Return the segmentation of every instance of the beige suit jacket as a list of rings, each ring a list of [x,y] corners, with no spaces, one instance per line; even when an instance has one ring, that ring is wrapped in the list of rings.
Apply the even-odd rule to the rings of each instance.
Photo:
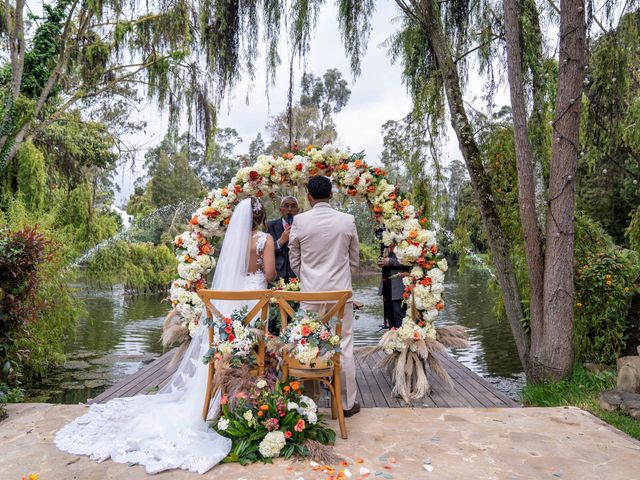
[[[289,253],[290,265],[299,278],[302,291],[317,291],[352,290],[351,269],[359,266],[359,243],[354,216],[334,210],[328,203],[322,202],[314,205],[312,209],[296,216],[291,229],[289,244]]]

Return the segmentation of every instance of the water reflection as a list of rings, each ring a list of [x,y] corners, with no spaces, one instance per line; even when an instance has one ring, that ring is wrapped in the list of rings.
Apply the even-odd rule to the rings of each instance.
[[[83,284],[76,284],[77,292],[84,301],[87,314],[80,320],[76,333],[67,343],[68,362],[37,384],[27,386],[27,393],[31,401],[67,403],[85,402],[140,368],[162,354],[160,339],[163,320],[170,307],[159,295],[127,297],[121,287],[108,290],[90,290]],[[508,324],[498,323],[492,311],[493,301],[487,295],[487,274],[477,270],[467,269],[463,274],[451,269],[447,274],[445,288],[446,306],[438,320],[440,324],[459,324],[469,328],[471,348],[452,350],[452,355],[475,372],[483,376],[514,397],[523,379],[517,354]],[[356,315],[354,339],[356,346],[375,345],[383,332],[381,328],[383,313],[381,297],[377,295],[379,277],[375,275],[354,279],[354,297],[365,305]]]

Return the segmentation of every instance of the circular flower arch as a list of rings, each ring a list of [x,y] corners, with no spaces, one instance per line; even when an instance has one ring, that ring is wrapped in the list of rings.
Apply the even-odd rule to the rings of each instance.
[[[368,204],[377,221],[384,226],[382,241],[393,250],[399,262],[411,268],[403,280],[405,287],[404,297],[410,307],[400,329],[385,333],[377,348],[404,361],[395,363],[404,365],[408,359],[424,368],[422,375],[430,367],[447,378],[445,370],[436,367],[437,359],[430,355],[444,346],[462,346],[466,334],[461,327],[436,328],[434,322],[444,307],[442,296],[446,260],[440,256],[435,233],[427,228],[427,219],[418,217],[408,197],[389,182],[384,169],[368,165],[358,154],[350,155],[328,144],[321,148],[310,146],[304,151],[289,152],[281,156],[259,156],[255,164],[240,169],[227,186],[212,190],[194,213],[189,223],[189,229],[176,237],[175,242],[179,278],[174,281],[170,290],[170,298],[174,308],[165,326],[174,329],[173,335],[165,335],[165,339],[176,338],[175,331],[179,330],[184,338],[193,334],[199,323],[203,305],[196,292],[206,286],[206,275],[215,267],[214,250],[210,242],[224,235],[235,205],[247,196],[273,197],[285,187],[304,186],[312,176],[323,175],[331,178],[334,185],[348,195]],[[402,385],[397,371],[395,393],[406,398],[421,398],[430,389],[426,377],[413,371]]]

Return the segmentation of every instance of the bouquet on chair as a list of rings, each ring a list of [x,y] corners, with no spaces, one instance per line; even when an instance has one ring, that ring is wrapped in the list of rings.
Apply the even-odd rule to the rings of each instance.
[[[247,306],[240,310],[234,310],[230,316],[221,319],[217,319],[211,322],[211,326],[214,330],[214,337],[212,345],[203,358],[203,363],[208,363],[214,356],[219,355],[225,357],[231,357],[232,361],[241,361],[246,360],[254,354],[256,346],[258,342],[260,331],[256,326],[250,324],[245,325],[244,320],[248,312]]]
[[[331,326],[320,321],[317,313],[310,311],[299,311],[288,325],[282,335],[282,340],[285,345],[284,349],[290,357],[304,365],[313,366],[317,363],[324,362],[328,362],[334,354],[340,352],[340,337],[332,332]]]

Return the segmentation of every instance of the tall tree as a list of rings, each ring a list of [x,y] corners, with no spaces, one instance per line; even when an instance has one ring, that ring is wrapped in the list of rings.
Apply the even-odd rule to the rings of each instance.
[[[339,113],[348,102],[351,93],[347,81],[342,78],[342,74],[337,68],[333,68],[327,70],[321,78],[317,77],[311,73],[305,73],[302,78],[301,85],[301,94],[299,105],[304,107],[311,106],[321,111],[320,123],[319,127],[321,131],[324,130],[325,126],[331,119],[332,114]]]
[[[556,113],[548,192],[549,199],[545,233],[546,245],[543,250],[543,240],[536,210],[534,168],[534,160],[529,141],[525,95],[525,84],[522,72],[521,9],[517,0],[503,0],[508,72],[514,123],[520,212],[528,270],[530,294],[531,351],[528,372],[534,380],[545,378],[560,378],[570,371],[573,360],[572,349],[574,289],[573,279],[575,187],[579,150],[580,112],[586,55],[586,26],[583,0],[562,0],[560,7],[559,73],[556,100]]]
[[[469,53],[477,52],[492,87],[491,59],[496,57],[497,42],[508,29],[509,65],[510,77],[514,72],[510,65],[513,57],[514,36],[520,37],[519,29],[515,34],[512,15],[508,26],[503,24],[490,2],[470,3],[464,0],[437,2],[433,0],[395,0],[403,15],[402,29],[390,42],[393,58],[402,60],[406,80],[414,99],[415,110],[435,113],[431,121],[442,120],[443,109],[433,99],[445,91],[448,111],[472,184],[486,231],[507,317],[510,323],[521,361],[532,382],[550,377],[557,378],[567,374],[571,364],[572,300],[573,199],[579,125],[579,109],[585,50],[585,10],[580,0],[564,0],[560,6],[560,68],[556,93],[556,120],[554,124],[555,139],[549,181],[546,253],[543,280],[545,284],[542,306],[536,305],[538,318],[549,318],[548,324],[532,323],[530,337],[523,327],[524,313],[518,284],[510,254],[510,248],[490,186],[490,180],[482,162],[482,155],[467,111],[462,88]],[[526,235],[534,240],[529,246],[541,253],[542,247],[535,245],[536,236],[535,201],[531,194],[535,192],[531,152],[527,158],[526,110],[522,101],[514,107],[518,130],[518,143],[524,168],[523,175],[522,209],[528,222]],[[476,46],[470,43],[472,27],[482,33]],[[524,81],[515,77],[515,96],[523,95],[518,90],[518,82],[523,91]],[[540,268],[533,271],[540,286]],[[538,288],[535,292],[539,299],[542,291]],[[528,257],[536,252],[530,247]]]

